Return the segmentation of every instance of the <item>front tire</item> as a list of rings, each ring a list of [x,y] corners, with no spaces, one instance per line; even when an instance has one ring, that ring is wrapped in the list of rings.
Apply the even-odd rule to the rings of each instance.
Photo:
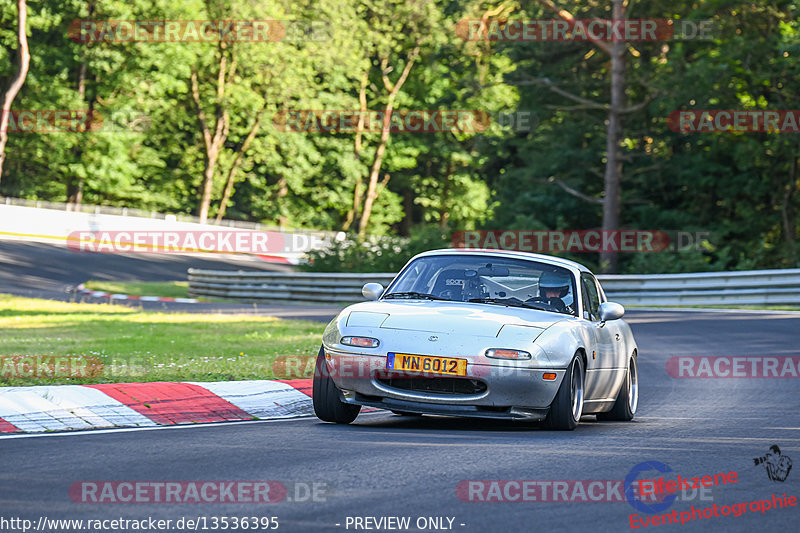
[[[348,404],[341,400],[340,391],[330,376],[326,361],[323,347],[321,347],[317,358],[312,385],[312,396],[314,411],[317,417],[322,421],[343,424],[348,424],[354,421],[360,412],[361,406]]]
[[[633,354],[629,361],[625,382],[619,392],[614,405],[610,411],[603,413],[598,413],[597,419],[607,421],[629,421],[633,419],[638,407],[638,367],[636,354]]]
[[[580,355],[576,354],[566,373],[548,413],[543,425],[548,429],[563,430],[575,430],[581,418],[583,406],[585,376],[583,359]]]

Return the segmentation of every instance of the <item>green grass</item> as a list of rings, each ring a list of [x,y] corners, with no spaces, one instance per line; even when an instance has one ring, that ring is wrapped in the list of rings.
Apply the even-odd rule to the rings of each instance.
[[[102,291],[115,294],[123,294],[135,296],[183,297],[184,299],[188,294],[188,282],[182,281],[152,282],[130,281],[104,281],[90,280],[84,284],[87,289]]]
[[[23,385],[93,383],[132,381],[207,381],[306,377],[310,375],[308,363],[317,355],[324,324],[313,322],[247,315],[153,313],[120,306],[68,303],[23,298],[0,294],[0,386]],[[56,372],[54,358],[69,357],[99,363],[83,375],[75,377],[74,371]],[[33,361],[50,366],[51,372],[43,371],[32,377],[20,375],[21,362]],[[306,371],[287,376],[282,362],[289,355],[292,367]]]
[[[90,280],[83,285],[88,289],[102,291],[114,294],[125,294],[131,296],[150,296],[180,298],[184,298],[188,297],[188,282],[180,281],[158,282],[124,281],[106,281]],[[216,302],[225,303],[236,302],[236,300],[214,297],[200,297],[199,300],[205,302]]]

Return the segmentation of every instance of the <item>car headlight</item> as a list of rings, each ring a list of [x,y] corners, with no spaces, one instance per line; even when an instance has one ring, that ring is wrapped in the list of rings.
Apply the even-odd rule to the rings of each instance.
[[[531,359],[531,354],[528,352],[519,350],[491,348],[486,350],[485,356],[491,358],[503,359],[522,360]]]
[[[375,348],[379,346],[380,342],[378,339],[366,337],[346,336],[341,339],[341,344],[352,346],[371,348]]]

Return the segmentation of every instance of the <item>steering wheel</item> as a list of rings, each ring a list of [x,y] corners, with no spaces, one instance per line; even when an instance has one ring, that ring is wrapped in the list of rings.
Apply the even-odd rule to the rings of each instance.
[[[534,297],[526,300],[525,299],[525,303],[537,303],[542,304],[542,306],[546,308],[545,311],[560,312],[558,308],[550,303],[547,298],[541,297]]]
[[[455,297],[456,295],[453,289],[445,289],[441,291],[435,296],[449,300],[455,300],[456,298]]]

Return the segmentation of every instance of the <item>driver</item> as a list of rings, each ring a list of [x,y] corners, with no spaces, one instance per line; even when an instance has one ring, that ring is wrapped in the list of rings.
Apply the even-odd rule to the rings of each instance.
[[[539,280],[539,298],[554,307],[560,313],[571,312],[567,307],[562,299],[565,296],[569,293],[571,283],[569,274],[562,272],[544,272]]]

